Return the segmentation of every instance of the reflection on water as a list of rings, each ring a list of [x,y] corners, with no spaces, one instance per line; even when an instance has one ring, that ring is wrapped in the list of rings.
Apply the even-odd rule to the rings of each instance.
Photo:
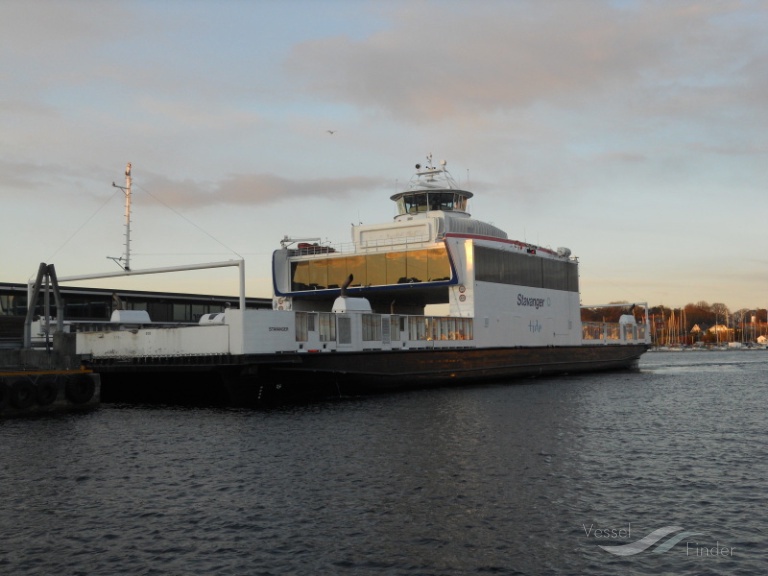
[[[641,371],[534,380],[521,383],[412,392],[261,411],[106,406],[94,413],[0,422],[0,537],[0,572],[11,574],[341,574],[557,574],[762,573],[766,524],[764,514],[768,452],[764,439],[768,352],[690,353],[649,353],[641,360]],[[663,527],[681,528],[641,553],[620,557],[601,548],[631,543]],[[682,533],[696,533],[659,552],[663,543]],[[731,555],[701,555],[717,546],[732,548]]]

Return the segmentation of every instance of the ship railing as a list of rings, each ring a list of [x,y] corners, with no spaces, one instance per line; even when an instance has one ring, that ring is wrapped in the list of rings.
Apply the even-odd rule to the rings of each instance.
[[[607,315],[616,313],[618,307],[620,316],[618,322],[593,321],[582,321],[582,341],[586,344],[602,343],[607,344],[650,344],[649,316],[648,312],[649,308],[647,302],[637,302],[631,305],[625,302],[597,305],[581,306],[582,314],[591,313],[593,318]]]
[[[471,317],[430,316],[394,314],[363,313],[361,317],[361,338],[364,348],[377,349],[383,345],[399,347],[412,347],[421,343],[425,346],[439,341],[444,343],[452,341],[458,343],[474,340],[474,321]],[[316,337],[319,343],[347,343],[337,329],[336,313],[295,311],[296,331],[295,336],[296,342],[308,342]]]
[[[415,247],[420,247],[424,244],[433,241],[429,235],[422,235],[420,236],[412,236],[401,238],[389,238],[372,240],[361,242],[333,243],[313,244],[306,243],[293,247],[289,249],[291,255],[308,256],[325,256],[329,254],[352,254],[362,252],[368,252],[389,251],[395,249],[407,248],[412,245]]]
[[[645,324],[624,324],[608,322],[582,322],[582,340],[586,343],[621,344],[626,344],[643,343],[647,342],[647,332]]]
[[[150,328],[173,328],[199,325],[199,321],[189,321],[185,320],[177,321],[171,320],[161,321],[138,322],[103,320],[66,320],[64,323],[63,331],[68,333],[85,332],[100,332],[123,331],[127,327]],[[57,330],[52,330],[52,334]],[[42,330],[39,335],[43,335]]]
[[[397,249],[404,247],[407,249],[411,244],[415,247],[422,247],[423,244],[431,242],[432,238],[428,235],[423,235],[419,236],[412,236],[401,238],[391,238],[374,240],[357,243],[352,243],[355,251],[373,252],[380,251],[387,251],[394,248]]]

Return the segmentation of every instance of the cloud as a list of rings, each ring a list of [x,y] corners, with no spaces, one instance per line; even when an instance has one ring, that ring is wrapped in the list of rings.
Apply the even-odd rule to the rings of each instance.
[[[597,155],[595,159],[600,162],[624,164],[628,164],[643,163],[648,161],[647,155],[629,152],[608,152]]]
[[[74,0],[65,3],[53,1],[35,0],[30,2],[14,1],[3,3],[3,23],[0,38],[0,61],[13,76],[13,89],[18,90],[24,88],[34,92],[62,84],[75,85],[92,76],[94,64],[107,57],[109,45],[121,43],[120,30],[130,29],[133,25],[132,11],[119,3],[101,3],[95,11],[93,2]],[[95,44],[100,49],[94,50]]]
[[[43,181],[53,176],[54,172],[51,166],[44,167],[30,162],[9,162],[0,158],[0,197],[7,195],[11,200],[15,194],[15,190],[23,191],[26,193],[37,192],[41,192],[47,184]]]
[[[49,119],[55,117],[55,109],[51,106],[32,101],[19,100],[11,99],[0,101],[0,115],[7,115],[8,117],[17,116],[26,116],[39,117],[45,119]]]
[[[712,90],[738,77],[747,93],[753,80],[745,74],[750,63],[738,61],[737,43],[764,43],[760,27],[732,14],[744,6],[739,3],[676,2],[672,3],[533,2],[433,3],[395,4],[396,8],[385,14],[392,26],[363,39],[341,36],[309,41],[296,46],[285,66],[311,90],[364,107],[384,110],[393,116],[427,123],[458,116],[482,116],[506,110],[526,108],[542,103],[579,106],[600,102],[615,105],[617,95],[625,106],[633,105],[664,113],[677,113],[697,93],[701,104],[714,105]],[[658,97],[656,91],[666,84],[672,97]]]
[[[208,182],[192,179],[172,179],[162,175],[145,173],[138,177],[134,174],[132,191],[134,195],[146,194],[158,203],[177,210],[194,209],[216,206],[264,206],[308,200],[327,200],[331,202],[357,195],[380,194],[382,190],[388,190],[392,183],[384,179],[365,177],[291,179],[268,173],[231,175],[217,182]],[[71,201],[75,197],[81,201],[87,196],[98,203],[116,193],[110,184],[114,179],[117,185],[123,186],[122,177],[103,171],[98,176],[86,175],[62,165],[0,161],[0,193],[13,200],[20,190],[29,195],[38,195],[42,198],[50,197],[52,190],[58,190],[63,202]],[[84,189],[79,183],[87,180],[89,185]]]
[[[372,191],[379,191],[388,183],[380,179],[363,177],[309,179],[305,180],[284,178],[273,174],[243,174],[231,176],[217,183],[207,185],[199,182],[171,180],[161,176],[150,177],[146,185],[137,186],[138,190],[145,192],[161,203],[176,209],[198,208],[217,205],[253,206],[268,205],[314,199],[326,199],[333,201],[349,197],[355,194],[365,194]]]
[[[203,102],[198,102],[163,100],[155,98],[142,98],[142,107],[145,111],[147,116],[154,117],[163,117],[180,126],[191,126],[197,129],[221,129],[222,125],[251,125],[259,122],[259,116],[246,110],[228,109],[224,107],[212,109]]]
[[[11,161],[0,158],[0,197],[6,197],[11,200],[19,200],[18,193],[23,192],[26,197],[55,199],[60,197],[67,201],[71,201],[72,197],[66,198],[70,193],[79,196],[83,193],[77,183],[92,179],[83,175],[78,168],[60,164],[25,161]]]

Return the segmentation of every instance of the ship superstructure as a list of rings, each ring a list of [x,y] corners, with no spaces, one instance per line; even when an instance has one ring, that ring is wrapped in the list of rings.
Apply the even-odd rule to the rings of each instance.
[[[582,336],[579,304],[578,263],[567,248],[552,250],[509,239],[505,232],[493,225],[472,218],[468,211],[468,203],[473,193],[459,188],[443,161],[436,167],[429,158],[426,166],[416,165],[416,172],[407,189],[390,197],[397,204],[397,214],[390,223],[352,226],[352,243],[344,247],[333,247],[312,243],[291,243],[288,238],[273,257],[274,309],[308,311],[330,311],[343,283],[352,275],[347,294],[367,298],[373,313],[395,315],[424,315],[427,305],[443,304],[449,318],[472,318],[472,340],[474,346],[546,346],[579,344]],[[457,330],[440,331],[431,336],[437,339],[460,337]]]

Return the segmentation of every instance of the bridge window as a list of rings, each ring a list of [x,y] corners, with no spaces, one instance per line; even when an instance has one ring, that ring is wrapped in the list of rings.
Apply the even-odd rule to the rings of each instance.
[[[422,192],[403,195],[397,200],[398,212],[399,215],[423,213],[431,210],[454,211],[466,212],[467,206],[467,197],[458,193],[447,191],[442,191],[438,192]]]

